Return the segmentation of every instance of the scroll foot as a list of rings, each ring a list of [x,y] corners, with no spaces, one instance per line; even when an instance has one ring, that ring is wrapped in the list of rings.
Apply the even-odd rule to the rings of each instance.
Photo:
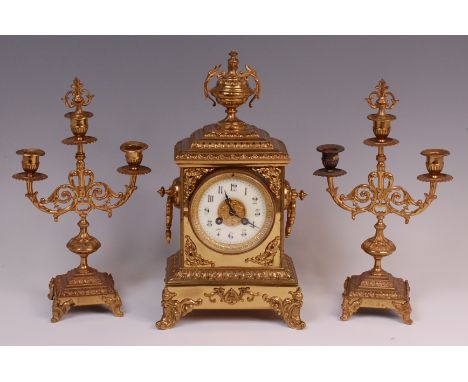
[[[67,313],[74,304],[73,300],[70,299],[62,302],[59,300],[55,300],[53,301],[52,310],[52,315],[51,322],[54,323],[58,322],[62,317],[63,315]]]
[[[105,305],[109,306],[109,307],[114,315],[114,316],[121,317],[125,314],[121,311],[122,302],[120,297],[118,293],[116,292],[117,293],[113,296],[103,296],[102,299]]]
[[[409,301],[406,301],[402,303],[400,302],[393,302],[393,307],[394,305],[395,309],[401,317],[404,323],[409,325],[413,323],[412,318],[411,320],[410,315],[412,310]]]
[[[300,310],[303,304],[303,296],[300,288],[299,287],[294,291],[290,291],[291,298],[282,299],[276,296],[274,297],[270,297],[266,294],[262,295],[263,300],[269,304],[272,308],[285,322],[290,328],[295,329],[301,330],[305,328],[305,322],[301,320],[300,314]]]
[[[49,283],[49,290],[48,297],[51,301],[52,300],[55,298],[55,290],[54,288],[55,278],[51,278],[50,282]]]
[[[171,292],[166,286],[162,293],[162,300],[161,305],[163,309],[163,314],[161,319],[156,323],[156,327],[162,330],[169,329],[175,326],[178,320],[185,316],[193,310],[195,306],[198,306],[202,304],[202,299],[193,300],[195,299],[186,298],[180,301],[173,299],[178,295],[174,292]]]
[[[360,298],[356,298],[352,299],[348,297],[343,297],[343,301],[341,306],[342,308],[342,314],[340,318],[342,321],[346,321],[360,308],[361,304],[361,300]]]

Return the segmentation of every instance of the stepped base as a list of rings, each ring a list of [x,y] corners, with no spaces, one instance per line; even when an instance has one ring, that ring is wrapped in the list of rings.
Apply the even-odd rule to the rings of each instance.
[[[293,263],[289,256],[283,255],[282,262],[282,267],[276,269],[271,267],[267,268],[226,269],[200,268],[185,268],[178,265],[179,254],[177,253],[168,258],[166,273],[166,285],[162,293],[162,303],[163,312],[161,320],[156,323],[157,329],[168,329],[174,327],[178,320],[185,316],[193,310],[200,309],[214,310],[218,309],[229,310],[266,309],[274,310],[285,322],[291,329],[303,329],[305,325],[300,316],[300,312],[303,302],[303,297],[301,289],[298,285]]]
[[[376,272],[371,270],[358,275],[354,275],[346,279],[344,285],[341,320],[347,320],[360,308],[364,307],[394,310],[400,315],[404,323],[409,324],[413,323],[410,317],[411,311],[409,292],[410,290],[408,281],[398,278],[393,277],[390,273],[384,271]]]
[[[122,304],[119,294],[114,287],[114,281],[111,274],[100,272],[93,268],[88,267],[84,269],[76,268],[63,275],[58,275],[50,280],[48,298],[53,300],[51,322],[58,322],[62,317],[72,306],[81,306],[104,305],[108,306],[114,315],[120,317],[124,315],[120,309]]]

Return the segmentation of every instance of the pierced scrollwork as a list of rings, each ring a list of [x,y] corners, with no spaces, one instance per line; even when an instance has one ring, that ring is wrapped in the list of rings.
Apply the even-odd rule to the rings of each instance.
[[[201,168],[184,168],[184,199],[187,201],[194,190],[200,178],[214,170],[214,168],[205,168],[199,167]]]
[[[101,210],[107,212],[108,216],[112,217],[112,210],[124,204],[130,197],[136,189],[136,175],[131,175],[130,185],[126,185],[126,191],[117,193],[112,190],[105,182],[94,182],[94,173],[86,168],[83,172],[82,180],[79,179],[79,172],[76,170],[71,171],[68,176],[69,184],[63,184],[59,186],[46,198],[38,198],[36,193],[32,188],[32,182],[28,186],[28,192],[26,195],[37,208],[42,211],[52,215],[55,221],[62,215],[70,211],[74,211],[80,214],[87,214],[94,209]],[[52,207],[47,206],[52,205]]]
[[[262,176],[268,183],[270,189],[277,198],[281,197],[282,186],[281,173],[281,169],[277,167],[255,167],[251,169],[256,172]]]
[[[261,265],[265,266],[269,266],[273,265],[274,259],[280,248],[280,238],[281,237],[277,236],[266,246],[265,251],[254,257],[249,258],[245,259],[245,263],[252,262]]]
[[[219,298],[219,302],[224,302],[230,305],[238,304],[236,303],[240,302],[244,302],[244,296],[247,296],[246,299],[248,302],[252,302],[255,297],[259,295],[259,292],[252,292],[249,287],[239,287],[237,293],[232,287],[227,291],[222,287],[215,287],[211,293],[205,293],[204,296],[207,297],[210,302],[214,303],[218,302],[215,297],[218,296]]]
[[[393,186],[394,180],[392,173],[384,171],[372,171],[368,177],[368,184],[360,184],[347,194],[338,195],[338,188],[334,186],[333,178],[329,176],[327,190],[338,205],[351,213],[353,220],[359,214],[365,212],[369,212],[377,216],[385,216],[392,213],[402,217],[407,224],[411,217],[420,213],[425,210],[436,197],[436,183],[431,183],[429,193],[425,193],[425,200],[415,200],[402,186]]]
[[[75,209],[78,203],[78,197],[75,190],[72,186],[65,184],[59,186],[51,193],[49,197],[45,198],[38,199],[37,192],[28,192],[26,195],[34,205],[40,210],[49,214],[53,215],[54,220],[57,221],[60,216],[66,213]],[[52,204],[53,208],[46,207],[48,204]],[[64,207],[60,208],[60,205],[67,205]]]

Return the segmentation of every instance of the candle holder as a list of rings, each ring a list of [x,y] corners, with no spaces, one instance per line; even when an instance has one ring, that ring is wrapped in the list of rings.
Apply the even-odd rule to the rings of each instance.
[[[107,305],[115,316],[123,316],[120,297],[114,286],[114,282],[111,274],[100,272],[88,265],[87,257],[100,248],[101,243],[88,233],[89,224],[87,217],[90,212],[96,209],[107,213],[111,218],[113,209],[124,205],[136,189],[137,176],[149,173],[151,169],[140,165],[143,157],[143,152],[148,146],[144,143],[134,141],[123,143],[120,148],[124,153],[128,165],[116,169],[119,173],[129,175],[130,181],[124,192],[115,193],[105,182],[95,181],[95,173],[86,168],[85,161],[84,145],[96,142],[96,138],[86,135],[88,128],[88,119],[94,115],[90,112],[84,111],[83,107],[91,103],[93,96],[76,77],[71,86],[72,90],[68,91],[62,99],[67,107],[76,109],[64,115],[69,119],[73,136],[62,141],[65,145],[73,145],[77,147],[76,157],[76,169],[68,173],[68,183],[59,186],[46,198],[39,198],[33,188],[33,182],[46,179],[47,175],[37,172],[39,168],[39,157],[46,153],[41,149],[18,149],[17,154],[22,156],[22,165],[24,172],[13,175],[15,179],[25,181],[27,189],[26,197],[40,210],[53,216],[55,222],[62,215],[68,212],[76,212],[80,218],[78,225],[81,232],[67,242],[67,248],[80,256],[80,265],[63,275],[58,275],[50,280],[48,297],[53,301],[51,322],[57,322],[72,306]]]
[[[360,184],[347,194],[339,194],[333,178],[347,174],[344,170],[337,169],[339,152],[345,149],[341,145],[318,145],[317,150],[322,153],[322,161],[324,168],[315,171],[314,175],[326,177],[328,184],[327,191],[338,206],[350,212],[353,220],[358,214],[369,212],[375,215],[377,219],[375,235],[362,243],[361,248],[374,258],[374,268],[359,275],[354,275],[345,279],[341,320],[347,320],[361,307],[390,309],[396,311],[407,325],[412,323],[408,281],[393,276],[382,269],[381,262],[382,258],[391,254],[396,250],[395,244],[384,236],[385,225],[384,218],[392,213],[402,217],[407,224],[411,217],[420,214],[436,199],[436,188],[438,183],[452,180],[452,176],[442,173],[444,163],[442,159],[450,153],[443,149],[428,149],[421,152],[426,158],[426,166],[428,173],[420,175],[416,179],[429,183],[429,193],[425,194],[425,200],[415,200],[403,187],[394,185],[394,175],[385,169],[386,157],[384,153],[385,147],[396,145],[398,140],[388,137],[391,129],[391,123],[397,117],[386,113],[386,109],[391,109],[399,102],[389,90],[384,80],[380,80],[376,87],[376,91],[371,92],[366,99],[371,109],[378,109],[378,113],[366,117],[373,122],[374,137],[365,140],[364,144],[377,148],[377,169],[368,174],[368,184]]]

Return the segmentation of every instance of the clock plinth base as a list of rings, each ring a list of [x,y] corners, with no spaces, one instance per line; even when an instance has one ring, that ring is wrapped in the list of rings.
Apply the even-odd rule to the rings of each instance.
[[[346,279],[344,285],[341,320],[346,321],[360,308],[366,307],[371,308],[388,309],[396,311],[401,317],[404,323],[409,324],[413,323],[410,317],[411,311],[409,292],[410,290],[408,281],[393,276],[389,273],[382,270],[378,272],[371,270],[365,272],[360,275],[354,275]]]
[[[275,311],[291,329],[303,329],[305,325],[300,316],[300,312],[303,302],[303,297],[301,289],[298,285],[292,261],[287,255],[283,255],[281,268],[253,268],[237,269],[190,268],[180,267],[177,262],[179,253],[169,256],[166,274],[166,285],[162,293],[162,303],[163,312],[161,320],[156,323],[157,329],[170,329],[183,317],[195,309],[214,310],[230,310],[269,309]]]
[[[124,315],[120,309],[122,304],[120,297],[114,286],[114,281],[111,274],[100,272],[93,268],[88,267],[86,268],[76,268],[63,275],[58,275],[50,280],[48,298],[53,300],[51,322],[55,323],[59,321],[65,313],[69,311],[71,307],[99,305],[107,305],[115,316],[120,317]]]

